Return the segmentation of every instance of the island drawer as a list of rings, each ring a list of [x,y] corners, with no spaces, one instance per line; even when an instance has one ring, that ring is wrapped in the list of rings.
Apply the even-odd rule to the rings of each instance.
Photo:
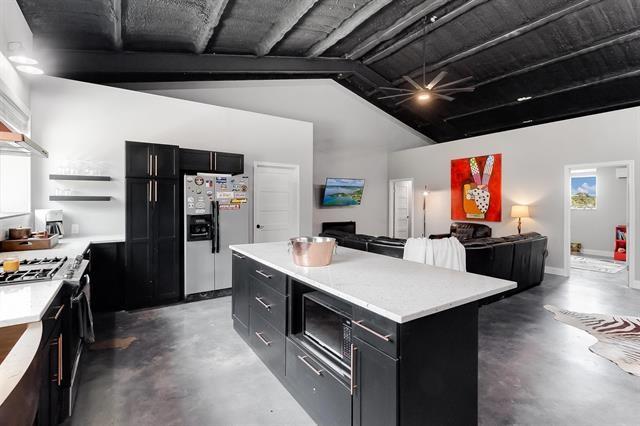
[[[293,395],[298,401],[312,416],[320,424],[351,425],[351,396],[348,386],[328,372],[326,368],[307,352],[295,344],[292,340],[286,338],[286,377],[294,391]]]
[[[399,353],[398,342],[399,324],[381,316],[354,305],[353,313],[352,328],[353,337],[357,337],[390,356],[397,358]]]
[[[250,278],[250,296],[249,301],[251,308],[251,313],[260,315],[265,319],[281,333],[285,335],[286,329],[286,304],[287,297],[279,293],[269,286],[252,276]]]
[[[282,294],[286,294],[286,275],[274,269],[255,261],[251,263],[249,272],[252,276],[275,289]]]
[[[284,377],[285,371],[285,337],[272,326],[260,315],[254,315],[252,311],[250,314],[250,324],[249,341],[255,352],[272,372],[280,377]]]

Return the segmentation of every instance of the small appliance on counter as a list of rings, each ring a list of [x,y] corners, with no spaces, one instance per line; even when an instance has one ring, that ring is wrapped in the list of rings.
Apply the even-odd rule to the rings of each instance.
[[[231,288],[232,255],[228,245],[249,243],[249,233],[248,176],[237,176],[201,173],[196,175],[184,175],[184,211],[185,215],[184,228],[184,292],[187,300],[194,300],[215,296],[219,291]]]
[[[61,239],[64,235],[63,216],[63,211],[60,209],[35,209],[35,232],[47,232],[51,235],[57,234]]]

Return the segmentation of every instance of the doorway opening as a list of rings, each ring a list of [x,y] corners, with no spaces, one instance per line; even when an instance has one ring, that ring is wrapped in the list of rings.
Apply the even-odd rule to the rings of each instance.
[[[300,235],[300,209],[299,200],[300,174],[298,165],[258,162],[254,162],[254,225],[253,234],[255,243],[283,241]]]
[[[394,179],[389,181],[389,236],[393,238],[408,238],[413,235],[413,221],[414,213],[413,190],[414,178],[408,179]]]
[[[574,275],[607,283],[614,283],[632,286],[635,275],[634,260],[635,250],[634,246],[635,200],[634,161],[583,164],[565,166],[564,229],[564,262],[565,276]]]

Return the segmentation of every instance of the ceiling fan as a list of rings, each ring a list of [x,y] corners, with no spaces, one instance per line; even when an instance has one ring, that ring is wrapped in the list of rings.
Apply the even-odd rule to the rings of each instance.
[[[407,75],[402,76],[404,80],[411,84],[414,88],[413,90],[394,87],[381,87],[378,89],[402,93],[382,96],[377,99],[384,99],[401,98],[396,104],[397,106],[414,98],[420,102],[425,102],[433,98],[445,99],[452,102],[455,98],[450,95],[463,92],[473,92],[476,88],[472,86],[464,87],[456,87],[456,85],[469,81],[474,77],[470,76],[443,84],[439,84],[447,74],[447,71],[442,71],[435,76],[427,85],[426,80],[426,18],[424,22],[423,49],[422,78],[422,85],[418,84],[411,76]]]

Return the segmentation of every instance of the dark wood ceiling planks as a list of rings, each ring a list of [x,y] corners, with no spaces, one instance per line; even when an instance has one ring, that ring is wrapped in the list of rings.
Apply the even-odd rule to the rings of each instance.
[[[321,77],[331,78],[421,132],[439,142],[640,104],[640,0],[267,0],[18,0],[35,36],[36,46],[42,53],[49,74],[96,82],[270,78]],[[472,75],[477,91],[457,94],[454,102],[438,100],[419,106],[409,101],[397,107],[393,101],[380,101],[379,85],[407,86],[402,76],[406,74],[421,78],[423,37],[426,31],[427,79],[444,70],[448,71],[447,81]],[[517,102],[523,96],[531,96],[531,100]]]

